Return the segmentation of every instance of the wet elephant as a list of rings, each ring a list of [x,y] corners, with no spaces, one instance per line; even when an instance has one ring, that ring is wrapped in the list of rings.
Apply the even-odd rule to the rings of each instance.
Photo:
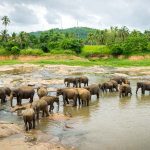
[[[89,79],[87,78],[89,77],[83,76],[82,77],[78,77],[76,78],[80,88],[81,88],[81,84],[83,83],[84,85],[85,86],[83,87],[88,86]]]
[[[57,89],[57,96],[62,95],[63,97],[64,107],[66,105],[66,101],[68,105],[69,103],[68,99],[72,99],[74,101],[74,105],[72,106],[76,106],[77,104],[78,93],[76,89],[72,88],[65,88],[61,89]]]
[[[102,83],[101,88],[102,91],[107,93],[107,89],[110,91],[108,92],[113,92],[113,83],[109,81],[107,82]]]
[[[150,91],[150,82],[148,81],[146,82],[137,82],[136,95],[137,93],[139,88],[141,88],[141,93],[144,94],[145,94],[145,91]]]
[[[118,90],[118,85],[117,81],[113,80],[110,80],[110,81],[113,85],[113,90],[114,88],[117,92]]]
[[[37,90],[37,94],[40,100],[43,96],[47,96],[48,94],[47,88],[45,87],[38,87]]]
[[[86,89],[91,92],[89,93],[92,95],[96,95],[97,97],[98,98],[99,98],[100,88],[101,86],[97,84],[93,84],[84,88]]]
[[[128,84],[123,84],[119,86],[119,97],[120,97],[128,96],[130,93],[130,97],[132,95],[132,91],[130,85]]]
[[[24,110],[22,114],[23,114],[23,119],[25,124],[26,130],[27,131],[33,128],[34,130],[35,126],[35,110],[34,112],[33,108],[29,108],[25,110]]]
[[[70,84],[73,84],[73,87],[77,87],[77,79],[76,78],[68,77],[70,78],[65,78],[64,80],[64,84],[68,87],[70,87]]]
[[[41,98],[43,99],[41,100],[45,100],[50,107],[49,108],[49,112],[51,113],[53,111],[54,107],[54,102],[56,102],[58,106],[58,112],[59,110],[59,97],[55,96],[45,96]]]
[[[30,86],[23,86],[16,89],[13,89],[11,92],[10,97],[11,107],[14,107],[12,106],[13,102],[13,98],[16,97],[17,99],[17,105],[21,105],[22,103],[22,99],[30,99],[30,101],[28,102],[32,103],[33,102],[33,98],[35,93],[34,89]]]
[[[6,96],[10,96],[11,90],[10,88],[6,87],[0,87],[0,95],[1,103],[7,102],[6,101]]]
[[[125,77],[117,76],[119,77],[115,77],[110,80],[115,80],[117,83],[121,85],[123,82],[124,84],[127,79]]]
[[[90,91],[86,90],[88,89],[80,88],[76,88],[78,92],[79,105],[80,105],[82,101],[82,106],[89,106],[89,101],[91,100],[91,96]]]
[[[45,114],[47,118],[48,115],[49,117],[48,109],[48,105],[46,101],[41,98],[40,100],[35,101],[32,103],[32,107],[34,110],[36,114],[36,118],[39,119],[39,114],[41,110],[42,112],[42,116],[43,118]]]

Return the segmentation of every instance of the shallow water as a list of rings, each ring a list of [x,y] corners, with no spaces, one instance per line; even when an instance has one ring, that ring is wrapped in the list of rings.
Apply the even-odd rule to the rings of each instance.
[[[146,78],[143,76],[138,76],[138,78],[134,76],[128,76],[131,83],[133,95],[129,97],[122,98],[120,99],[117,92],[101,94],[100,98],[96,100],[96,96],[92,96],[92,99],[89,107],[63,107],[62,97],[60,97],[61,104],[60,105],[60,113],[69,114],[73,115],[71,119],[67,121],[51,121],[46,118],[40,120],[36,128],[46,133],[54,136],[58,138],[57,140],[63,144],[75,147],[80,150],[108,150],[106,149],[115,150],[125,149],[132,150],[150,149],[150,97],[149,92],[146,92],[145,96],[141,96],[141,92],[140,89],[137,96],[135,93],[136,83],[139,79]],[[41,71],[35,71],[34,73],[30,73],[17,75],[8,75],[2,78],[20,78],[24,77],[25,78],[31,77],[35,80],[41,79],[48,80],[55,78],[56,79],[63,79],[64,75],[58,74],[55,72],[51,72],[47,70]],[[14,113],[9,112],[9,101],[7,104],[0,106],[1,110],[0,115],[1,120],[4,120],[21,124],[23,125],[22,117]],[[105,81],[109,80],[112,74],[99,74],[92,73],[88,74],[83,74],[88,76],[90,80],[90,84],[95,83],[101,83]],[[63,84],[52,84],[47,86],[54,88],[63,87],[65,86]],[[55,92],[49,92],[50,95],[55,95]],[[73,128],[65,128],[66,124]],[[150,79],[150,76],[146,76],[147,79]],[[23,101],[28,103],[28,100]],[[37,94],[35,97],[37,98]]]

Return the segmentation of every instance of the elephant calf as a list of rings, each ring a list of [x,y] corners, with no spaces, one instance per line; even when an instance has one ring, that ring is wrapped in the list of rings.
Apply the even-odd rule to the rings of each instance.
[[[77,104],[78,93],[76,89],[72,88],[66,88],[62,89],[57,89],[57,96],[62,95],[63,97],[64,107],[66,105],[66,101],[68,105],[69,103],[68,99],[72,99],[74,101],[74,105],[72,106],[76,106]]]
[[[119,95],[120,97],[127,96],[128,96],[128,94],[132,95],[132,93],[131,88],[129,84],[122,84],[124,85],[120,85],[119,90]]]
[[[80,101],[81,99],[82,105],[83,106],[89,106],[89,101],[91,100],[91,96],[90,92],[86,89],[82,88],[77,88],[78,93],[79,105],[81,104]]]
[[[59,97],[55,96],[46,96],[42,97],[43,98],[41,99],[46,101],[49,106],[50,104],[49,112],[51,113],[53,111],[54,107],[54,103],[55,101],[58,105],[58,111],[59,109]]]
[[[47,96],[48,94],[47,88],[45,87],[38,87],[37,90],[37,94],[39,97],[40,100],[43,96]]]
[[[46,117],[49,116],[48,109],[48,105],[46,101],[42,99],[39,100],[32,103],[32,107],[36,113],[37,114],[36,118],[39,119],[39,112],[42,111],[42,116],[43,118],[46,113]]]
[[[97,95],[97,98],[99,98],[99,94],[101,86],[100,87],[100,83],[99,85],[95,84],[93,84],[84,88],[86,89],[91,92],[89,93],[92,95]]]
[[[11,91],[10,88],[6,87],[0,87],[0,95],[1,103],[7,102],[6,101],[6,96],[10,96]]]
[[[25,124],[26,130],[27,131],[33,128],[34,130],[35,126],[35,110],[34,112],[33,108],[29,108],[25,110],[24,110],[22,114],[23,114],[23,119]]]

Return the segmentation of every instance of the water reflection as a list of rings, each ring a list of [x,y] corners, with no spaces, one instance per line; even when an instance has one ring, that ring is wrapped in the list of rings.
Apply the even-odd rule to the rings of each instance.
[[[129,96],[125,97],[119,98],[119,107],[122,108],[126,108],[128,105],[129,107],[129,105],[131,101],[131,96]]]

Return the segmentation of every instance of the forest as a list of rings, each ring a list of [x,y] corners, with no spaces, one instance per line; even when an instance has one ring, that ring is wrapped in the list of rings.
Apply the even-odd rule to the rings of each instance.
[[[18,33],[14,32],[10,34],[7,28],[12,23],[8,16],[4,16],[1,20],[1,22],[5,28],[1,30],[0,37],[0,55],[37,55],[60,54],[65,54],[82,55],[88,57],[94,55],[102,55],[104,54],[116,56],[123,55],[127,56],[131,55],[142,54],[150,54],[150,30],[141,31],[137,30],[129,30],[129,28],[125,26],[121,27],[111,27],[108,29],[95,29],[84,27],[77,27],[65,29],[52,29],[45,31],[40,31],[27,33],[23,31]]]

